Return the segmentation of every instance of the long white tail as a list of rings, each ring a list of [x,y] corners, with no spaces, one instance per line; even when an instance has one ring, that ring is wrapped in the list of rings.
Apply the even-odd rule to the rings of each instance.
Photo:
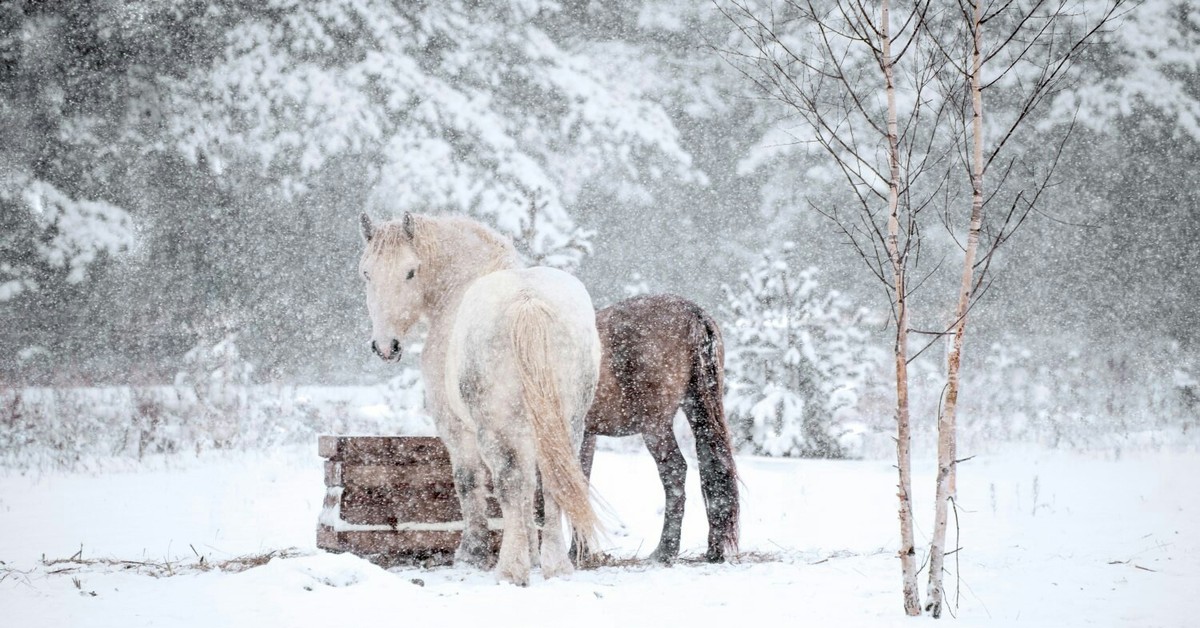
[[[594,543],[601,531],[601,525],[589,499],[589,482],[582,472],[571,437],[569,419],[565,414],[563,400],[555,377],[550,335],[555,326],[556,315],[545,302],[533,296],[526,296],[514,304],[511,340],[522,384],[522,398],[531,418],[536,443],[537,461],[546,498],[553,499],[566,514],[572,527],[575,543],[583,549]]]

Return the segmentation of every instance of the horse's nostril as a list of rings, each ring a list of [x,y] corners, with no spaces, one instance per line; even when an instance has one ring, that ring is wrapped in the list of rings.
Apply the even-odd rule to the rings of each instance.
[[[382,357],[382,355],[380,351],[376,342],[376,341],[372,340],[370,343],[370,347],[374,353]]]
[[[400,345],[397,339],[393,339],[391,344],[391,348],[393,355],[400,353]]]

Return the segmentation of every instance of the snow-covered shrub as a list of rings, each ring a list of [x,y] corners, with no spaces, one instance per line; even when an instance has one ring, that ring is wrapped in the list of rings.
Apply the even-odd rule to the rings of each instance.
[[[633,272],[628,282],[624,285],[622,290],[623,294],[623,298],[629,298],[649,294],[651,291],[648,281],[639,272]]]
[[[1139,447],[1155,448],[1188,441],[1190,428],[1200,417],[1195,379],[1190,373],[1190,355],[1174,341],[1128,344],[1117,343],[1085,352],[1072,340],[1004,337],[969,355],[963,374],[958,427],[960,451],[984,452],[998,443],[1035,442],[1054,448],[1077,449]],[[944,369],[929,381],[912,376],[912,398],[924,399],[932,393],[935,401],[944,389]],[[922,426],[932,441],[932,421],[914,421],[920,439]]]
[[[1187,365],[1174,369],[1173,378],[1174,388],[1183,408],[1190,414],[1190,421],[1184,423],[1184,430],[1200,422],[1200,378],[1193,374]]]
[[[125,440],[128,435],[122,426],[128,425],[129,389],[29,388],[14,390],[0,390],[0,466],[19,468],[56,468],[65,469],[86,468],[94,458],[123,454],[125,447]]]
[[[1032,351],[1015,338],[1005,338],[987,346],[983,351],[982,360],[972,361],[964,371],[963,392],[960,396],[960,431],[977,434],[982,438],[996,441],[1028,438],[1038,430],[1046,419],[1046,410],[1053,399],[1052,380],[1047,376],[1045,364],[1034,360]]]
[[[230,332],[214,343],[204,338],[183,356],[184,369],[176,374],[175,387],[187,387],[194,391],[196,403],[193,428],[201,430],[210,438],[213,445],[218,448],[231,446],[241,433],[249,406],[247,392],[254,366],[242,358],[236,343],[237,332]]]
[[[433,435],[433,428],[427,416],[406,407],[393,407],[386,386],[300,387],[289,385],[250,385],[237,392],[245,401],[236,436],[229,439],[226,424],[200,421],[205,410],[191,385],[126,387],[0,389],[0,468],[89,470],[158,459],[198,455],[214,449],[267,450],[290,445],[315,446],[318,434]]]
[[[776,456],[842,457],[848,453],[843,437],[858,429],[859,397],[866,377],[878,362],[880,353],[871,345],[862,324],[866,311],[854,308],[845,297],[818,284],[815,268],[796,270],[791,262],[793,246],[786,243],[779,252],[768,252],[733,286],[725,286],[726,356],[726,411],[738,446],[745,451]]]
[[[433,435],[435,432],[431,416],[425,413],[425,391],[423,379],[419,368],[412,366],[402,368],[399,375],[388,380],[382,385],[385,408],[379,408],[378,415],[389,417],[387,424],[374,427],[374,432],[366,431],[361,427],[347,433],[414,434],[424,434]],[[415,350],[419,352],[419,345]]]

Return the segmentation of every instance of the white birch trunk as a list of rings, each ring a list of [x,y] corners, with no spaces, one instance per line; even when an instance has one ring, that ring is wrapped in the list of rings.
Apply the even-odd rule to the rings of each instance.
[[[894,349],[896,379],[897,466],[899,473],[898,495],[901,539],[899,554],[902,569],[904,606],[906,614],[913,616],[921,613],[920,595],[917,581],[911,498],[911,467],[907,363],[907,342],[908,320],[905,262],[899,248],[899,199],[900,177],[897,115],[889,22],[889,1],[883,0],[881,22],[882,65],[886,80],[888,151],[890,174],[888,201],[887,246],[893,272],[893,279],[896,298],[896,335]]]
[[[928,590],[929,600],[927,608],[935,618],[940,617],[945,598],[943,578],[946,538],[950,501],[956,497],[956,414],[960,380],[959,376],[963,343],[974,278],[974,270],[983,213],[983,155],[981,75],[981,0],[975,0],[972,24],[972,62],[970,80],[973,112],[972,123],[973,152],[971,166],[972,204],[965,256],[954,326],[953,342],[948,359],[948,381],[944,408],[938,419],[938,466],[934,533],[931,545]]]

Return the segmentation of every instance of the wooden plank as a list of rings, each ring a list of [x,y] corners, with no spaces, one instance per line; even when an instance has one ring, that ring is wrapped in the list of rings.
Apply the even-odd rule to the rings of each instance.
[[[452,473],[448,464],[444,465],[436,463],[428,464],[390,465],[378,464],[351,464],[344,462],[341,465],[341,486],[361,488],[368,487],[415,486],[441,484],[453,485]]]
[[[320,435],[318,438],[318,455],[323,458],[337,458],[338,450],[339,437],[328,435]]]
[[[355,553],[404,554],[444,552],[454,553],[461,539],[461,530],[422,530],[421,531],[369,532],[346,532],[338,533],[344,546],[351,548]]]
[[[325,459],[324,478],[327,487],[340,489],[327,492],[324,508],[339,510],[341,521],[353,525],[394,525],[393,530],[339,531],[324,525],[317,526],[317,546],[335,552],[348,551],[375,561],[385,557],[420,560],[429,564],[450,562],[461,537],[461,515],[448,454],[440,439],[428,437],[322,436],[318,440],[318,453]],[[488,516],[496,520],[502,515],[498,503],[488,496]],[[493,529],[490,533],[493,552],[498,551],[501,532]]]
[[[444,483],[421,485],[396,485],[388,487],[368,487],[352,486],[343,490],[340,505],[342,519],[348,523],[366,525],[393,525],[397,522],[430,523],[441,523],[458,521],[462,518],[459,501],[453,485]],[[500,518],[502,514],[498,502],[490,495],[487,499],[487,517]]]
[[[316,546],[319,548],[335,552],[344,552],[347,548],[342,545],[340,535],[330,527],[323,525],[318,525]]]
[[[395,485],[384,488],[353,486],[344,490],[341,503],[341,517],[347,523],[373,525],[382,524],[393,525],[397,522],[443,523],[462,520],[459,503],[452,484],[446,483],[432,483],[421,485]]]
[[[361,556],[376,554],[397,556],[414,555],[425,555],[441,553],[451,555],[456,550],[462,534],[460,530],[411,530],[389,531],[352,531],[336,532],[322,525],[318,530],[318,546],[333,551],[348,551]],[[489,537],[492,553],[498,552],[502,532],[498,530],[489,530]]]
[[[326,460],[324,463],[324,478],[325,486],[330,487],[337,487],[344,486],[342,475],[342,463],[334,460]]]
[[[402,465],[426,463],[443,463],[449,466],[449,454],[439,439],[435,437],[344,436],[321,436],[318,440],[318,452],[322,457],[351,464],[375,464]]]

